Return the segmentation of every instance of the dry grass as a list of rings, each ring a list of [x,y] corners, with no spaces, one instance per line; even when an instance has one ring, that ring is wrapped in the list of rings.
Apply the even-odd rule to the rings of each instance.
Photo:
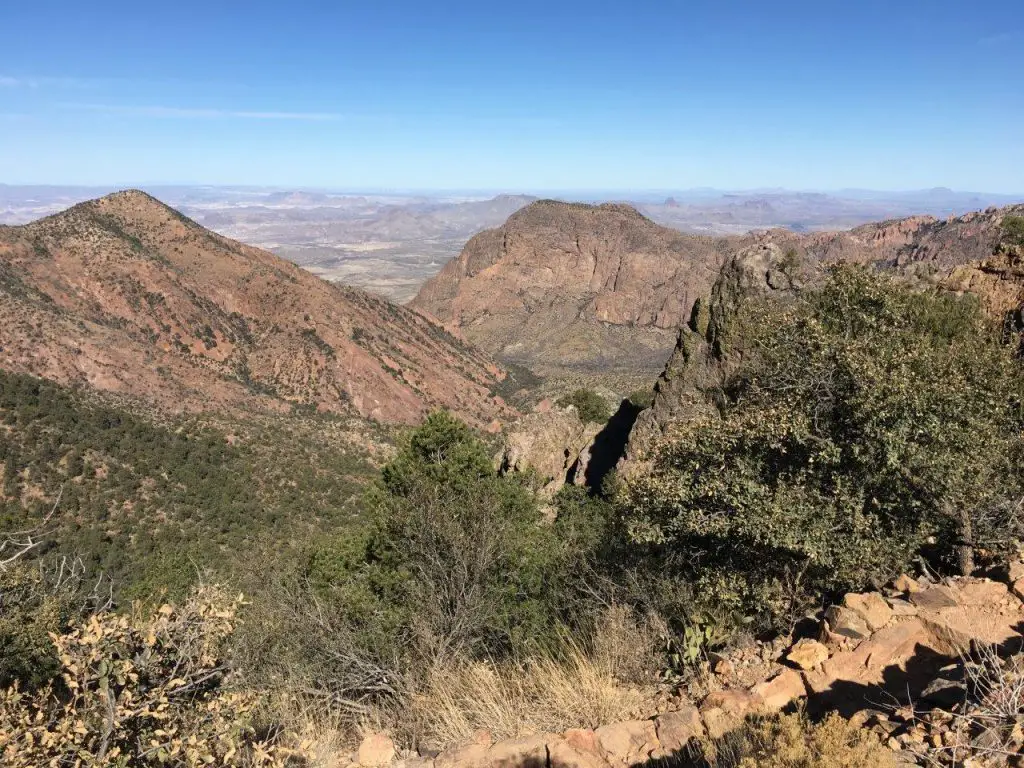
[[[707,755],[704,764],[710,768],[896,768],[894,754],[881,744],[873,734],[854,727],[839,715],[833,714],[820,723],[812,723],[802,711],[794,714],[782,715],[748,721],[743,727],[706,748]]]
[[[406,724],[414,726],[418,740],[438,746],[467,742],[477,730],[488,730],[496,740],[539,732],[556,732],[575,727],[592,727],[632,717],[647,697],[638,682],[652,661],[652,637],[646,627],[633,621],[626,610],[611,608],[600,620],[589,650],[570,640],[557,654],[543,654],[519,663],[494,664],[483,662],[466,662],[432,670],[421,688],[412,698]]]
[[[953,734],[948,744],[934,749],[929,756],[936,765],[961,765],[971,758],[980,764],[1004,765],[1007,759],[1022,754],[1024,745],[1024,655],[1018,654],[1003,660],[995,646],[979,645],[961,659],[965,674],[965,700],[963,706],[948,713]]]

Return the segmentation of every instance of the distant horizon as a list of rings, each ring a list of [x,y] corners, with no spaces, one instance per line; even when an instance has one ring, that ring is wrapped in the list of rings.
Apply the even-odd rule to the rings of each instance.
[[[123,191],[133,189],[144,191],[148,188],[233,190],[258,192],[265,191],[305,192],[340,196],[361,195],[416,195],[535,196],[560,194],[569,195],[692,195],[819,194],[838,196],[845,194],[872,194],[903,195],[944,194],[962,196],[984,196],[1006,198],[1020,198],[1024,203],[1024,190],[1013,192],[978,189],[961,189],[945,186],[913,188],[857,187],[830,188],[770,186],[752,187],[718,187],[714,186],[633,188],[629,187],[585,188],[510,188],[498,186],[488,187],[398,187],[376,186],[357,187],[293,184],[167,181],[138,181],[85,183],[21,182],[0,181],[0,188],[32,188],[53,190],[70,189]]]

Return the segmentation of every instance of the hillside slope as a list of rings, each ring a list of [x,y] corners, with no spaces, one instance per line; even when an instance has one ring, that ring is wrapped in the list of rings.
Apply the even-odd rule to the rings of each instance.
[[[126,190],[25,226],[0,228],[0,368],[135,396],[163,409],[191,411],[251,407],[286,411],[293,403],[334,412],[350,412],[386,422],[414,422],[429,409],[443,406],[478,424],[502,415],[507,409],[488,393],[504,375],[491,361],[422,316],[358,290],[332,285],[273,255],[214,234],[142,192]]]

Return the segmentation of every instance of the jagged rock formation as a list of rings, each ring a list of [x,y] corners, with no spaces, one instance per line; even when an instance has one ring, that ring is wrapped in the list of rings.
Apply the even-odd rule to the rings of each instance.
[[[995,316],[1004,316],[1011,314],[1018,327],[1022,327],[1020,311],[1024,303],[1024,249],[1019,246],[1003,246],[991,258],[955,267],[941,283],[944,288],[959,293],[969,293],[978,296],[988,311]]]
[[[698,299],[693,305],[688,323],[681,328],[674,349],[655,387],[655,403],[638,417],[619,467],[626,475],[641,470],[661,435],[673,424],[714,413],[725,381],[743,357],[743,337],[729,331],[747,301],[770,296],[784,301],[821,277],[823,266],[840,261],[870,264],[946,290],[977,293],[997,317],[1018,310],[1024,303],[1024,268],[1020,268],[1020,248],[999,246],[1003,217],[1024,214],[1024,206],[1011,206],[939,221],[927,216],[862,226],[848,232],[800,236],[779,230],[756,234],[755,243],[742,249],[726,261],[708,299]]]
[[[504,438],[503,447],[496,461],[501,474],[534,471],[539,484],[538,495],[543,502],[549,502],[566,483],[571,469],[585,472],[585,463],[580,470],[581,456],[594,439],[600,427],[584,424],[574,406],[562,408],[547,406],[524,417],[514,424]]]
[[[675,348],[655,386],[655,397],[652,406],[639,414],[631,432],[620,468],[627,474],[639,471],[662,435],[673,424],[716,413],[726,380],[743,358],[745,351],[743,334],[736,324],[744,303],[767,297],[783,301],[792,298],[801,289],[814,282],[822,273],[811,264],[802,264],[773,242],[762,242],[739,251],[725,263],[708,299],[699,299],[694,303],[688,323],[680,329]]]
[[[211,233],[143,192],[127,191],[78,205],[63,213],[20,227],[0,227],[0,367],[69,383],[79,383],[141,399],[159,408],[191,411],[256,407],[282,410],[297,404],[393,422],[414,422],[431,407],[446,407],[478,425],[510,414],[502,402],[489,394],[504,373],[490,360],[421,315],[362,292],[332,285],[273,255]]]
[[[594,206],[545,200],[531,204],[510,217],[502,227],[480,233],[422,289],[411,305],[461,330],[469,340],[502,358],[540,367],[660,369],[676,329],[684,321],[694,300],[709,289],[724,259],[737,247],[731,239],[687,235],[656,225],[629,206],[613,204]]]
[[[675,329],[687,322],[695,299],[708,294],[721,266],[734,254],[755,244],[797,254],[805,263],[851,262],[873,264],[921,279],[937,280],[955,267],[989,258],[998,240],[1003,216],[1024,212],[1024,206],[988,210],[942,220],[922,216],[865,225],[843,232],[800,234],[775,228],[741,237],[712,237],[684,234],[656,225],[626,205],[589,206],[541,200],[517,212],[502,227],[478,234],[444,270],[425,285],[411,305],[461,330],[469,339],[494,355],[544,370],[624,368],[658,370],[670,352]]]

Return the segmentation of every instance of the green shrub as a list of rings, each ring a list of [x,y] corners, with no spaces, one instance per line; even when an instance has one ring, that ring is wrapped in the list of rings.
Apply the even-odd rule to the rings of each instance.
[[[655,393],[653,389],[638,389],[631,393],[627,399],[635,408],[642,410],[652,406],[655,398]]]
[[[558,405],[563,407],[574,406],[577,410],[581,419],[586,423],[605,424],[611,416],[611,410],[606,400],[592,390],[586,389],[579,389],[557,400]]]
[[[413,433],[395,459],[383,469],[381,479],[366,499],[374,518],[358,539],[346,536],[315,553],[310,575],[357,624],[367,646],[388,647],[393,655],[424,654],[434,658],[457,654],[472,656],[497,655],[537,642],[557,631],[552,587],[563,549],[550,527],[539,526],[540,515],[532,492],[513,478],[498,477],[487,449],[468,427],[445,413],[434,413]]]
[[[179,611],[167,604],[145,617],[98,613],[52,636],[55,657],[59,659],[60,686],[27,693],[16,686],[0,690],[0,756],[5,767],[30,768],[43,765],[136,766],[184,765],[285,766],[288,758],[276,742],[254,728],[254,713],[260,699],[256,692],[232,691],[227,683],[226,641],[233,631],[241,598],[233,600],[217,588],[207,587],[194,594]]]
[[[102,573],[115,584],[118,598],[145,598],[168,589],[173,597],[183,595],[200,570],[215,568],[222,574],[251,559],[291,547],[309,537],[349,526],[354,499],[372,470],[343,434],[345,425],[321,414],[296,417],[247,415],[243,422],[219,421],[216,426],[185,417],[170,419],[128,408],[93,392],[63,387],[47,380],[0,371],[0,531],[35,528],[49,512],[60,488],[60,502],[47,526],[46,546],[70,558],[80,558],[93,581]]]
[[[1002,222],[1001,229],[1002,242],[1012,245],[1020,246],[1024,246],[1024,216],[1015,215],[1005,217]]]
[[[63,631],[69,618],[65,602],[46,588],[39,570],[16,564],[7,570],[0,569],[0,649],[0,690],[17,682],[24,688],[33,690],[51,681],[59,668],[54,647],[48,633]]]
[[[649,556],[688,580],[708,613],[769,625],[781,625],[832,592],[881,585],[906,567],[933,536],[937,556],[950,565],[970,571],[974,549],[1012,548],[1023,532],[1015,502],[1024,491],[1019,434],[1021,381],[1017,363],[989,329],[975,301],[913,292],[887,278],[850,267],[834,270],[825,286],[796,305],[775,311],[770,321],[743,325],[761,330],[754,342],[759,354],[748,358],[730,384],[722,418],[683,425],[662,448],[652,471],[628,484],[620,496],[631,539]]]

